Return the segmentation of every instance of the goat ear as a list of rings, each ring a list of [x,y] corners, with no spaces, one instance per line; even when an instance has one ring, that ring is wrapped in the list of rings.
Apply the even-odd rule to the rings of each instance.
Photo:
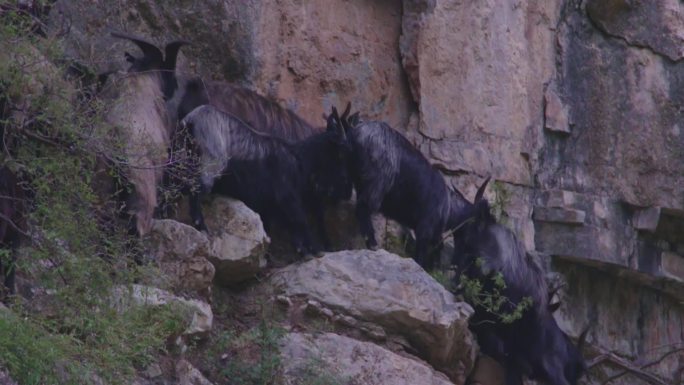
[[[160,66],[164,63],[162,51],[158,47],[151,43],[145,40],[135,36],[116,32],[112,32],[111,35],[114,37],[128,40],[132,42],[138,46],[144,54],[144,58],[150,62]]]
[[[335,106],[332,107],[332,112],[331,117],[337,120],[339,120],[339,117],[338,112]]]
[[[491,178],[491,176],[490,176],[486,178],[486,179],[483,183],[478,189],[474,200],[474,203],[476,203],[482,199],[485,189],[487,185]]]
[[[170,43],[165,46],[165,53],[164,64],[163,68],[166,70],[174,71],[176,67],[176,62],[178,53],[180,49],[183,45],[189,45],[190,43],[183,40],[175,41]]]

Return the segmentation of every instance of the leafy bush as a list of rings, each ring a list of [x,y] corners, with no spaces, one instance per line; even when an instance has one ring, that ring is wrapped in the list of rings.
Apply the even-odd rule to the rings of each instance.
[[[482,307],[484,310],[493,315],[502,323],[509,324],[521,318],[525,310],[532,306],[532,298],[528,297],[524,297],[518,304],[513,303],[504,293],[507,286],[503,275],[499,272],[480,279],[467,277],[464,273],[460,277],[460,282],[462,286],[465,300],[474,307]],[[482,258],[477,258],[476,263],[477,267],[481,269],[484,262]]]
[[[6,165],[19,174],[29,191],[31,211],[29,215],[30,230],[16,267],[22,277],[40,290],[46,309],[38,309],[17,297],[10,313],[0,316],[0,366],[6,367],[14,378],[22,384],[86,383],[95,382],[82,376],[97,376],[110,383],[128,383],[137,369],[141,369],[166,352],[167,337],[181,333],[187,323],[184,312],[172,306],[150,308],[134,307],[118,312],[111,305],[110,297],[113,286],[135,282],[144,283],[151,267],[142,267],[134,262],[141,251],[138,241],[127,236],[127,225],[118,219],[117,204],[110,196],[96,192],[99,177],[110,172],[102,166],[103,158],[116,159],[121,147],[103,118],[103,103],[88,99],[83,85],[65,79],[66,65],[59,38],[43,37],[35,33],[36,17],[18,8],[15,2],[0,1],[0,130],[7,149],[0,154],[0,165]]]

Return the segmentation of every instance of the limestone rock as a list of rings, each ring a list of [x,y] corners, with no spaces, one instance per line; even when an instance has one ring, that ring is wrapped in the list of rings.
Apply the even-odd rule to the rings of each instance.
[[[543,186],[613,197],[638,207],[659,207],[681,210],[684,203],[684,190],[673,186],[684,186],[684,173],[680,172],[684,159],[684,144],[681,127],[681,112],[671,107],[683,101],[684,69],[672,62],[682,57],[682,13],[680,1],[666,0],[654,3],[622,0],[598,1],[586,1],[586,13],[581,8],[568,13],[556,34],[561,58],[556,83],[573,124],[572,133],[554,148],[549,146],[538,178]]]
[[[352,249],[365,248],[365,242],[360,233],[357,219],[355,213],[356,201],[350,201],[348,202],[342,202],[333,207],[328,208],[326,212],[326,228],[334,250],[347,250]],[[399,253],[403,253],[404,246],[402,242],[404,236],[404,229],[397,222],[387,219],[379,213],[371,217],[372,222],[376,235],[376,240],[380,247],[392,252]]]
[[[203,210],[206,224],[210,232],[209,243],[210,252],[209,259],[216,269],[215,281],[220,284],[230,284],[240,282],[251,278],[267,265],[265,256],[270,239],[265,232],[260,217],[243,203],[233,199],[221,197],[215,197],[209,205],[205,205]]]
[[[447,374],[453,379],[458,377],[461,370],[468,370],[472,367],[476,348],[471,334],[467,327],[467,319],[473,313],[469,305],[455,301],[453,295],[436,282],[410,258],[402,258],[384,251],[355,250],[329,253],[322,257],[297,265],[291,265],[277,272],[272,276],[271,281],[277,292],[289,296],[305,296],[337,311],[348,314],[358,319],[375,323],[390,332],[402,335],[409,341],[420,357]]]
[[[122,310],[132,306],[159,306],[167,304],[176,304],[188,308],[192,314],[192,318],[190,324],[183,334],[188,335],[204,334],[211,330],[213,321],[213,313],[210,306],[206,303],[197,300],[181,298],[174,295],[161,289],[134,284],[130,286],[119,286],[114,288],[112,295],[112,300],[117,309]]]
[[[192,227],[173,220],[154,220],[150,234],[145,238],[149,251],[155,256],[154,260],[158,263],[162,271],[171,278],[173,287],[188,290],[194,290],[204,292],[208,292],[214,278],[215,270],[213,265],[208,261],[209,251],[209,242],[206,236]]]
[[[666,277],[677,281],[684,284],[684,256],[675,253],[669,252],[663,252],[661,256],[661,269],[662,275]]]
[[[341,106],[351,99],[355,110],[360,110],[363,117],[372,119],[379,118],[398,128],[405,126],[412,108],[399,53],[397,48],[401,32],[402,8],[398,1],[378,1],[331,2],[327,0],[311,0],[303,2],[285,2],[266,0],[260,2],[263,10],[255,27],[253,54],[260,65],[259,72],[254,81],[256,88],[294,110],[316,125],[322,125],[321,112],[329,111],[331,105]]]
[[[652,232],[655,232],[657,228],[660,219],[661,209],[660,207],[651,207],[643,209],[636,210],[633,217],[633,225],[635,229]]]
[[[567,108],[563,104],[555,89],[549,87],[546,91],[544,99],[545,112],[545,128],[550,131],[564,133],[570,133]]]
[[[359,341],[332,333],[313,334],[290,333],[281,340],[281,354],[284,367],[283,373],[286,385],[293,385],[326,379],[331,383],[336,380],[346,383],[370,385],[447,385],[452,384],[446,376],[436,371],[421,361],[404,357],[371,343]]]
[[[547,222],[553,222],[576,225],[580,225],[584,223],[586,215],[584,211],[581,210],[562,208],[535,207],[533,217],[536,221]]]
[[[604,32],[621,38],[636,46],[645,46],[662,55],[674,61],[684,58],[684,16],[684,12],[679,1],[675,0],[662,0],[655,3],[625,0],[589,0],[586,6],[588,15]]]
[[[205,378],[200,371],[187,361],[183,359],[176,364],[176,375],[178,379],[178,385],[214,385],[210,381]]]
[[[534,153],[534,135],[529,131],[529,127],[541,127],[543,122],[544,85],[554,72],[553,54],[555,41],[552,30],[558,17],[559,2],[526,1],[516,6],[503,5],[499,2],[490,0],[476,3],[444,0],[403,0],[404,15],[400,48],[405,70],[420,114],[419,131],[431,140],[429,156],[449,170],[472,172],[482,175],[490,174],[496,179],[522,185],[532,185],[531,165],[526,154]]]

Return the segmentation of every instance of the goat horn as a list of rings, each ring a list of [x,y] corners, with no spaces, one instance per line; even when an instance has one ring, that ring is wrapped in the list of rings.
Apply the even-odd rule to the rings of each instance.
[[[177,57],[178,53],[180,49],[183,45],[189,45],[190,43],[188,41],[180,40],[178,41],[174,41],[169,43],[165,46],[165,50],[164,69],[167,70],[175,70]]]
[[[158,47],[151,43],[138,37],[131,35],[117,32],[113,32],[110,34],[114,37],[129,40],[138,46],[141,50],[146,58],[151,58],[154,62],[163,63],[163,55],[161,51]]]
[[[579,351],[582,351],[584,345],[586,341],[586,338],[591,327],[591,322],[590,324],[586,326],[584,330],[582,331],[578,340],[578,344],[577,347]]]
[[[348,103],[341,117],[342,120],[346,120],[350,112],[351,108],[351,102],[348,102]]]
[[[487,185],[491,178],[491,176],[488,176],[481,186],[479,188],[477,191],[474,201],[474,203],[476,203],[482,199],[484,192],[485,189]]]

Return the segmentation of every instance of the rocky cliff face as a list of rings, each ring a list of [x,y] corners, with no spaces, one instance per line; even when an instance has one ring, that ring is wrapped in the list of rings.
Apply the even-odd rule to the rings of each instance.
[[[684,32],[682,4],[675,0],[652,2],[621,0],[539,0],[462,2],[450,0],[257,0],[241,1],[213,0],[208,2],[133,0],[79,5],[58,1],[51,19],[56,29],[63,20],[71,20],[70,53],[84,60],[111,59],[111,42],[104,34],[111,29],[134,31],[162,42],[178,36],[194,42],[181,59],[182,71],[242,83],[288,106],[316,125],[323,111],[351,100],[367,119],[383,119],[404,132],[470,198],[478,182],[489,174],[499,182],[489,194],[528,249],[540,252],[551,267],[567,282],[560,319],[565,330],[575,336],[587,322],[595,325],[589,336],[596,354],[609,354],[595,361],[590,382],[596,384],[630,369],[611,383],[656,383],[642,372],[654,373],[668,383],[681,383],[684,364],[684,148],[684,129],[682,125]]]

